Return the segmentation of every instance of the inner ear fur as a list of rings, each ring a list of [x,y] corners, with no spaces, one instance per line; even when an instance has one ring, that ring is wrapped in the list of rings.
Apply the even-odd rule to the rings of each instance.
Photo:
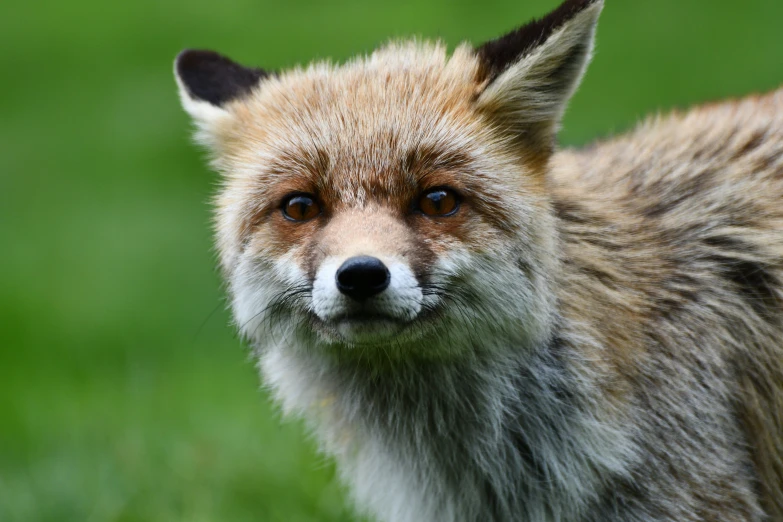
[[[533,21],[501,37],[485,43],[476,49],[479,65],[478,82],[483,87],[477,98],[477,106],[488,114],[515,139],[523,140],[533,147],[551,150],[566,104],[579,84],[593,52],[595,29],[604,0],[568,0],[541,19]]]

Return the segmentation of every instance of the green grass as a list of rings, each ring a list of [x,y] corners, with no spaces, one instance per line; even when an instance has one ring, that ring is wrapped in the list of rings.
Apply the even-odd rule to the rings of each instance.
[[[253,365],[228,323],[211,248],[208,202],[216,182],[188,138],[189,122],[179,107],[171,72],[172,57],[183,47],[215,48],[247,63],[274,69],[325,57],[341,60],[395,36],[415,34],[441,38],[453,45],[463,39],[480,42],[554,6],[550,1],[412,2],[271,3],[248,0],[108,3],[95,1],[6,2],[0,9],[0,228],[3,247],[0,266],[0,521],[264,521],[349,521],[332,463],[317,455],[299,423],[283,423],[260,389]],[[596,59],[566,118],[562,141],[574,144],[626,128],[643,114],[699,101],[771,89],[783,82],[783,48],[779,40],[783,4],[775,0],[699,2],[676,0],[649,2],[607,0]]]

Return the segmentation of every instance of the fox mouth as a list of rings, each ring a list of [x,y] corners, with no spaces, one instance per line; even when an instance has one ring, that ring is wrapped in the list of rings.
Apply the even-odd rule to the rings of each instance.
[[[359,312],[350,314],[343,314],[328,321],[331,330],[344,340],[352,343],[363,344],[371,344],[390,340],[402,332],[410,322],[389,315],[365,312]]]
[[[377,312],[365,311],[359,311],[357,312],[340,314],[330,319],[331,323],[351,322],[364,323],[381,322],[385,321],[403,324],[406,322],[396,317],[386,314]]]
[[[314,330],[330,341],[355,346],[380,346],[398,342],[402,339],[411,339],[419,336],[414,333],[423,330],[427,314],[420,314],[411,320],[405,320],[390,315],[360,311],[355,313],[345,314],[326,320],[314,316],[311,324]]]

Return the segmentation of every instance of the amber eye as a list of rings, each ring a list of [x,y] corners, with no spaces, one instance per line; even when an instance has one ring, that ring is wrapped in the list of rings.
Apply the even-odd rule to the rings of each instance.
[[[453,190],[446,188],[436,188],[423,193],[420,197],[418,203],[419,210],[424,214],[428,216],[449,216],[455,214],[459,207],[459,197]]]
[[[288,219],[294,221],[307,221],[319,215],[321,211],[320,207],[311,195],[303,194],[295,194],[285,198],[282,209],[284,216]]]

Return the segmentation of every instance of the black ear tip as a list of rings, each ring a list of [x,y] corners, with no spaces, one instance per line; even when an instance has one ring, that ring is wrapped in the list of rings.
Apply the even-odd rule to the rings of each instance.
[[[476,49],[479,57],[484,67],[482,72],[489,78],[495,78],[507,67],[524,57],[546,41],[554,32],[572,20],[581,13],[595,6],[603,5],[604,0],[566,0],[553,11],[542,18],[533,21],[503,36],[485,43]]]
[[[204,52],[199,50],[191,49],[184,49],[178,53],[175,59],[175,63],[178,68],[185,64],[192,61],[197,55]]]
[[[175,70],[178,77],[191,96],[218,106],[248,93],[267,73],[261,69],[255,68],[248,68],[236,63],[216,52],[208,50],[185,49],[178,54],[175,60]]]
[[[190,49],[184,49],[178,53],[174,61],[175,65],[175,70],[179,73],[183,69],[185,69],[197,59],[197,55],[203,51],[196,50]]]
[[[562,10],[568,12],[577,13],[595,4],[603,3],[603,0],[567,0],[558,7],[558,10]]]
[[[184,49],[175,57],[175,70],[181,78],[189,73],[193,73],[215,64],[233,64],[233,62],[225,57],[216,52],[210,50],[188,49]]]

